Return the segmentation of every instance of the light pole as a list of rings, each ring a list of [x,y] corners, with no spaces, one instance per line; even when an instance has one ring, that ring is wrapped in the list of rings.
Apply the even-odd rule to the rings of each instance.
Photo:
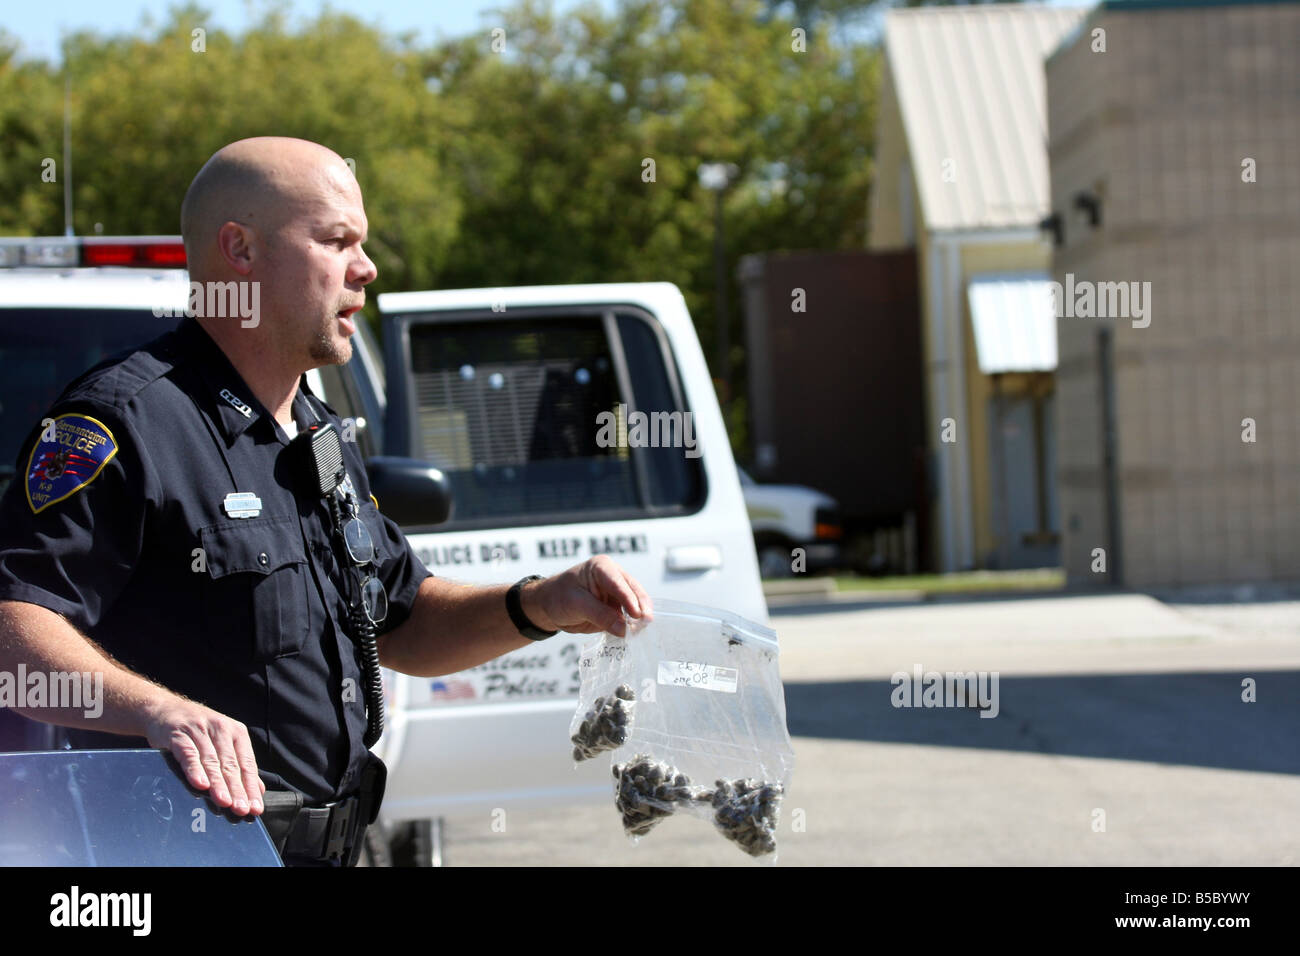
[[[721,385],[720,390],[725,422],[730,400],[730,381],[729,336],[723,205],[725,191],[735,180],[739,173],[739,167],[730,163],[701,163],[698,168],[699,181],[703,188],[715,194],[715,226],[714,247],[715,269],[715,289],[716,375]]]

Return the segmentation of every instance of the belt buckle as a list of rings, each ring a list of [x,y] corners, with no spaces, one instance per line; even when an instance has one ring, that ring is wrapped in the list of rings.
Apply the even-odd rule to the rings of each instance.
[[[349,839],[354,828],[350,826],[356,811],[358,801],[353,797],[341,801],[330,808],[329,829],[324,855],[326,859],[344,859],[350,847]]]

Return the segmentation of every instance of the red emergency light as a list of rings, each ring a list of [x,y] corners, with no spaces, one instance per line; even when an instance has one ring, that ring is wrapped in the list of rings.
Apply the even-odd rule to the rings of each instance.
[[[81,263],[86,266],[126,266],[185,267],[186,261],[183,241],[147,241],[143,242],[86,240],[82,246]]]
[[[88,267],[186,268],[186,258],[183,240],[178,236],[156,235],[152,236],[32,237],[0,237],[0,268],[20,267],[65,268],[81,266]]]

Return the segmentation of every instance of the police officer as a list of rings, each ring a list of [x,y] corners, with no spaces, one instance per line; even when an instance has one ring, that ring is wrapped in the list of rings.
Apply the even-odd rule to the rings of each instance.
[[[640,585],[607,556],[596,557],[549,578],[481,588],[431,577],[396,526],[375,508],[356,443],[344,442],[334,490],[306,489],[299,435],[342,423],[305,385],[306,370],[349,360],[356,315],[377,269],[362,250],[368,227],[358,183],[340,156],[317,144],[275,136],[234,142],[215,153],[193,180],[182,207],[182,226],[191,278],[197,284],[233,283],[242,295],[214,299],[257,303],[256,313],[184,318],[176,329],[126,357],[106,361],[70,384],[19,452],[19,475],[0,504],[0,669],[103,673],[103,714],[56,706],[23,710],[24,715],[68,727],[72,746],[149,746],[171,752],[191,784],[234,815],[263,814],[287,864],[354,863],[364,825],[377,811],[383,768],[369,752],[364,631],[367,626],[383,666],[425,677],[470,668],[557,631],[625,633],[625,617],[649,617],[652,603]]]

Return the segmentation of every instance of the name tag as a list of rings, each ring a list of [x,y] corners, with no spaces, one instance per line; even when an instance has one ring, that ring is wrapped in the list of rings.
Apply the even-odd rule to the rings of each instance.
[[[223,507],[228,516],[232,518],[253,518],[260,514],[262,504],[259,497],[253,493],[229,493],[224,500]]]

